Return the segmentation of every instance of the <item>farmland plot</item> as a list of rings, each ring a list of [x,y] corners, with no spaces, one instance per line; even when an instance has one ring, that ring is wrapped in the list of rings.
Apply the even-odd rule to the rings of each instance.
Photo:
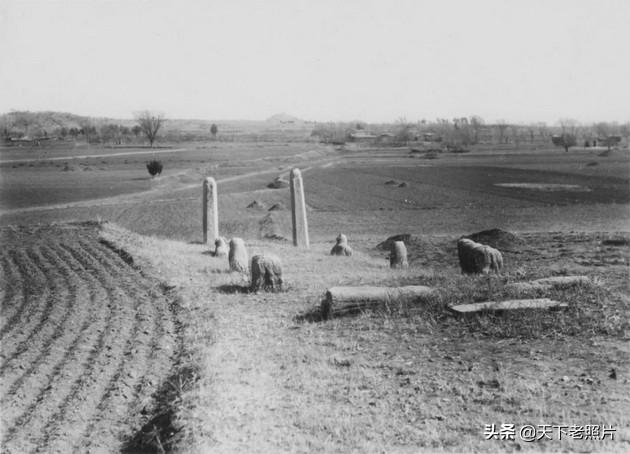
[[[428,163],[407,159],[406,166],[399,160],[389,164],[377,163],[367,159],[357,163],[349,162],[333,168],[315,169],[305,176],[307,203],[313,210],[312,225],[314,232],[322,231],[332,224],[344,232],[351,229],[357,234],[366,235],[378,232],[393,234],[420,229],[424,232],[463,232],[467,230],[481,230],[493,225],[508,230],[526,231],[565,230],[625,230],[627,222],[627,204],[630,199],[627,177],[604,175],[590,175],[529,168],[532,163],[521,164],[526,168],[517,168],[518,163],[510,160],[510,166],[503,167],[503,162],[492,165],[483,156],[477,158],[477,165],[470,164],[473,157],[459,159],[452,157],[441,158],[443,162]]]
[[[124,440],[148,420],[155,406],[154,397],[171,371],[180,346],[176,334],[176,321],[169,302],[156,283],[143,276],[106,245],[99,242],[96,229],[87,225],[5,228],[0,233],[3,249],[0,255],[2,290],[0,389],[2,445],[6,453],[120,451]]]

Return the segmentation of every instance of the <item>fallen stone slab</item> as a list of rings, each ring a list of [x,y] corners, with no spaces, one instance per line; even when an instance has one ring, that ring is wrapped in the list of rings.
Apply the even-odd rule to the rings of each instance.
[[[514,283],[505,285],[505,289],[521,292],[542,290],[559,289],[568,288],[579,285],[587,285],[592,281],[586,276],[554,276],[556,277],[543,278],[527,282]]]
[[[329,318],[337,316],[360,312],[364,310],[385,307],[389,304],[427,299],[435,294],[435,290],[431,287],[423,286],[384,287],[370,286],[339,286],[330,288],[326,291],[325,298],[321,304],[321,311],[324,318]]]
[[[493,312],[511,310],[536,309],[559,309],[568,307],[568,303],[556,301],[546,298],[540,298],[536,299],[527,299],[500,301],[496,302],[495,301],[476,303],[454,305],[449,307],[450,310],[458,314],[467,314],[485,311]]]
[[[542,285],[550,285],[554,287],[558,287],[579,285],[590,284],[590,279],[586,276],[557,276],[553,277],[545,278],[538,279],[532,282]]]

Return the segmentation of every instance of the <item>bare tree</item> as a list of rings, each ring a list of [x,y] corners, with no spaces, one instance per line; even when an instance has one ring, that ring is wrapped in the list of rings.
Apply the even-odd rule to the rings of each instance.
[[[480,133],[484,125],[484,121],[482,117],[474,115],[470,117],[469,122],[471,129],[472,127],[473,135],[473,143],[476,144],[480,141],[479,140]]]
[[[563,135],[564,134],[570,134],[577,135],[578,128],[580,123],[576,120],[569,118],[563,118],[558,121],[559,126],[561,127]]]
[[[527,125],[526,129],[530,140],[530,144],[533,144],[535,136],[535,132],[536,132],[534,125],[530,125],[532,124],[528,125]]]
[[[146,110],[135,113],[135,118],[143,134],[146,136],[150,143],[150,147],[153,148],[153,145],[156,139],[161,126],[166,121],[163,114]]]
[[[453,123],[456,140],[459,144],[466,146],[470,145],[473,141],[473,136],[469,121],[467,117],[462,117],[460,118],[453,118]]]
[[[511,128],[512,138],[516,148],[520,145],[521,135],[520,127],[516,125],[511,125]]]
[[[552,143],[557,146],[561,146],[565,148],[565,152],[568,152],[569,148],[577,145],[577,139],[579,126],[579,122],[577,120],[569,118],[563,118],[558,121],[558,123],[561,128],[562,132],[560,136],[552,136]]]
[[[539,137],[544,141],[546,141],[549,133],[547,125],[545,122],[539,122],[535,124],[538,131]]]
[[[501,119],[496,121],[496,127],[498,131],[499,135],[499,144],[502,144],[504,141],[505,134],[509,125],[505,120]]]
[[[100,130],[101,136],[104,142],[110,142],[110,145],[113,147],[114,144],[121,144],[121,136],[122,134],[120,125],[110,123],[101,125]]]
[[[605,122],[600,122],[595,124],[594,123],[594,127],[596,135],[601,139],[605,139],[607,137],[611,134],[611,129],[609,124]]]
[[[29,128],[32,123],[32,115],[30,115],[30,112],[12,112],[13,120],[13,125],[23,131],[22,134],[23,137],[28,137]]]
[[[599,122],[594,125],[595,131],[600,142],[606,145],[610,152],[611,146],[617,146],[620,144],[623,133],[623,125],[621,126],[615,122],[611,123],[603,122]]]
[[[622,124],[620,127],[620,133],[624,138],[625,136],[627,146],[630,148],[630,122],[629,122]]]
[[[414,126],[404,117],[400,117],[397,121],[395,127],[394,142],[398,145],[407,145],[409,141],[414,140]]]
[[[454,141],[454,128],[449,119],[437,118],[433,127],[437,132],[440,138],[443,143],[452,145]]]
[[[84,136],[88,145],[89,145],[92,140],[97,136],[97,131],[91,119],[85,118],[79,121],[79,126],[81,127],[80,131]]]
[[[565,150],[565,152],[568,152],[570,147],[575,146],[577,143],[575,135],[567,133],[564,133],[560,135],[553,135],[551,138],[554,145],[558,146],[562,146]]]

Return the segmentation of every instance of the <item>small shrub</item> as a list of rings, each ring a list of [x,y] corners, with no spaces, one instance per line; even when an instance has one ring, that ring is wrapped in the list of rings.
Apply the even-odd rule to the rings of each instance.
[[[436,159],[440,156],[435,152],[428,152],[424,157],[424,159]]]
[[[463,147],[460,145],[456,144],[454,145],[447,145],[447,151],[453,153],[466,153],[470,152],[470,150]]]
[[[160,175],[163,169],[163,165],[161,161],[155,160],[153,160],[146,163],[146,165],[147,169],[151,176],[153,176]]]

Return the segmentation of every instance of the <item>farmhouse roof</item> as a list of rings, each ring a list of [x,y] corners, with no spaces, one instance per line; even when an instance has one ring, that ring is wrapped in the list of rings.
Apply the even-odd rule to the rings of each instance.
[[[358,131],[350,133],[350,137],[353,139],[373,139],[378,137],[374,135],[364,131]]]

